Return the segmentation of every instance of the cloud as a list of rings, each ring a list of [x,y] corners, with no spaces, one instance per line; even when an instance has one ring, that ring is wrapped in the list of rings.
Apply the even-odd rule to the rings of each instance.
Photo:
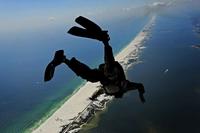
[[[122,8],[122,11],[128,12],[132,10],[132,8],[128,7],[124,8]]]
[[[121,8],[118,12],[118,14],[127,15],[127,14],[130,15],[130,14],[136,16],[141,16],[153,13],[159,13],[159,12],[171,7],[175,5],[175,1],[177,0],[157,0],[159,1],[154,0],[153,2],[150,2],[143,5],[137,6],[138,7],[134,6],[134,8],[131,4],[130,6]]]
[[[55,21],[56,20],[55,17],[52,16],[47,19],[50,21]]]
[[[159,7],[166,6],[166,3],[164,2],[155,2],[151,5],[154,7]]]
[[[166,2],[159,1],[155,2],[148,6],[153,9],[158,9],[171,6],[172,4],[172,2]]]
[[[149,13],[159,13],[159,12],[171,7],[175,5],[175,1],[177,0],[170,0],[172,1],[166,0],[167,1],[161,0],[160,1],[156,1],[147,5],[144,6],[144,12]]]

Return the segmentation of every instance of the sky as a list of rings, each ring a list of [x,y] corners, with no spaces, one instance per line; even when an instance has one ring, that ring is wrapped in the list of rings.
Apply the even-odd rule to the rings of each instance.
[[[97,17],[102,20],[118,16],[122,16],[125,14],[129,15],[132,14],[139,14],[139,11],[145,10],[147,6],[160,6],[165,5],[162,3],[168,3],[176,1],[199,1],[197,0],[57,0],[59,1],[51,0],[0,0],[0,33],[21,32],[19,31],[47,28],[61,24],[66,23],[68,24],[73,22],[74,18],[81,15],[88,17],[93,18]]]
[[[0,29],[5,32],[10,30],[13,31],[25,28],[36,27],[40,28],[43,27],[47,26],[49,21],[65,22],[70,20],[74,20],[74,19],[78,14],[82,14],[88,16],[96,15],[100,16],[105,15],[109,12],[113,10],[139,6],[145,3],[148,0],[139,1],[141,0],[88,0],[82,1],[84,0],[58,0],[60,1],[51,0],[0,0]]]

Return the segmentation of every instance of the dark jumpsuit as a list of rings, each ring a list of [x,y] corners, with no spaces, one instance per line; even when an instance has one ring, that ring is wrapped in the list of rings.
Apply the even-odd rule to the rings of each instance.
[[[107,43],[104,43],[104,64],[100,64],[98,69],[92,69],[90,68],[86,65],[80,62],[75,58],[74,57],[66,63],[70,68],[71,70],[75,72],[77,76],[79,76],[84,79],[91,82],[96,82],[100,81],[100,83],[104,86],[102,87],[109,85],[109,84],[113,84],[119,87],[119,88],[123,88],[120,86],[122,86],[121,81],[127,81],[131,86],[131,90],[137,89],[139,84],[137,83],[130,82],[127,80],[126,79],[123,68],[122,67],[119,63],[120,62],[115,61],[112,50],[111,46]],[[108,93],[105,88],[104,91],[105,92],[100,91],[95,95],[98,95],[98,93],[104,93],[104,92],[109,95],[115,95],[115,97],[122,97],[124,90],[120,89],[117,93]],[[116,71],[113,70],[115,69]]]
[[[57,51],[52,62],[48,64],[48,65],[45,71],[45,79],[43,80],[47,81],[50,80],[53,76],[54,71],[56,66],[57,66],[62,63],[64,63],[78,76],[79,76],[84,79],[91,82],[99,82],[101,83],[103,87],[96,92],[92,97],[93,100],[101,94],[105,93],[109,95],[113,95],[117,98],[121,98],[126,91],[138,89],[140,98],[141,99],[143,103],[145,100],[143,96],[144,90],[144,86],[140,83],[136,83],[128,81],[125,76],[124,71],[122,67],[119,63],[119,62],[115,61],[112,50],[111,46],[106,42],[104,42],[104,64],[100,64],[98,69],[92,69],[90,68],[86,65],[82,63],[75,58],[73,56],[73,58],[69,60],[65,58],[63,50]]]
[[[123,80],[126,80],[124,72],[122,66],[114,59],[112,49],[110,45],[105,45],[104,50],[105,50],[104,55],[104,59],[105,63],[100,65],[98,69],[92,69],[90,68],[86,65],[82,63],[75,58],[74,57],[70,60],[69,60],[67,64],[70,68],[71,69],[75,72],[77,76],[79,76],[84,79],[91,82],[96,82],[100,81],[102,85],[105,85],[110,83],[111,82],[115,82]],[[117,73],[114,73],[115,77],[114,81],[111,81],[108,76],[109,76],[110,73],[112,73],[114,67],[115,69],[115,66],[118,70]]]

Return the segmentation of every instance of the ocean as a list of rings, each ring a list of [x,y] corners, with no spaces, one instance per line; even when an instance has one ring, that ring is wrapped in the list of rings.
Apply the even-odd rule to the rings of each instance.
[[[46,29],[23,31],[18,34],[11,34],[8,36],[0,36],[1,43],[0,56],[1,63],[0,67],[1,71],[0,98],[0,132],[6,133],[23,132],[30,132],[32,129],[37,127],[59,108],[63,103],[85,83],[85,81],[75,75],[69,68],[64,65],[57,67],[54,77],[50,82],[44,83],[43,78],[45,66],[52,60],[55,50],[64,49],[65,53],[68,58],[75,57],[93,68],[98,67],[99,64],[103,62],[103,48],[101,43],[94,40],[75,37],[71,36],[66,33],[66,27],[70,29],[70,25],[64,23],[60,25],[54,25],[51,29]],[[98,24],[108,30],[111,38],[110,44],[112,45],[115,54],[119,52],[123,48],[132,40],[148,21],[149,16],[140,16],[136,17],[121,17],[118,19],[104,21]]]
[[[200,130],[198,123],[200,119],[200,105],[198,101],[200,101],[200,69],[200,64],[199,60],[200,56],[200,50],[191,46],[200,44],[200,37],[197,26],[200,25],[200,11],[196,8],[188,8],[187,6],[179,7],[176,6],[167,10],[158,13],[155,25],[151,32],[151,38],[143,45],[146,47],[139,55],[140,63],[135,65],[129,69],[126,75],[129,80],[143,83],[146,91],[145,95],[146,103],[142,104],[139,99],[137,91],[128,92],[122,99],[115,99],[107,105],[105,111],[97,113],[95,117],[85,126],[81,132],[98,133],[119,133],[123,132],[130,133],[136,132],[142,133],[150,132],[166,133],[189,132],[198,133]],[[23,31],[18,34],[1,35],[0,38],[1,43],[0,56],[1,63],[0,67],[1,71],[0,84],[0,132],[7,133],[30,132],[30,129],[37,127],[44,121],[70,97],[85,81],[75,75],[69,68],[64,65],[59,66],[56,70],[53,80],[47,83],[43,82],[44,69],[52,58],[56,50],[64,49],[65,53],[68,58],[75,57],[93,68],[98,66],[103,60],[103,50],[102,45],[98,41],[70,36],[66,32],[70,25],[62,23],[46,29]],[[110,44],[112,45],[115,54],[122,50],[141,30],[148,21],[151,15],[136,16],[123,17],[99,23],[102,27],[108,30],[111,38]]]
[[[122,99],[115,99],[107,105],[106,111],[97,113],[95,118],[90,121],[87,125],[85,125],[81,133],[144,133],[186,133],[190,132],[195,133],[199,133],[200,131],[199,123],[200,119],[200,60],[200,49],[194,47],[192,46],[200,44],[199,28],[200,22],[200,10],[188,8],[191,6],[184,6],[182,7],[176,7],[176,9],[171,9],[161,13],[157,14],[157,17],[155,25],[151,32],[152,32],[151,37],[144,45],[146,48],[142,50],[139,56],[140,63],[135,65],[127,71],[127,78],[132,81],[143,83],[146,91],[145,95],[146,103],[141,103],[137,91],[128,92]]]

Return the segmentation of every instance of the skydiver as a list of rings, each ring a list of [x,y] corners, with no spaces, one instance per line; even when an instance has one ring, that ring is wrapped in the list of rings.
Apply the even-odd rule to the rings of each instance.
[[[98,26],[89,20],[83,17],[77,17],[76,22],[80,24],[86,28],[87,29],[82,29],[78,27],[73,27],[67,32],[73,35],[84,37],[86,37],[96,39],[103,42],[104,48],[104,63],[100,64],[98,68],[92,69],[86,65],[82,63],[75,58],[68,59],[64,54],[64,50],[59,50],[55,52],[55,55],[53,60],[46,67],[44,80],[47,81],[51,80],[54,74],[54,71],[57,66],[63,63],[67,65],[77,76],[79,76],[84,79],[93,83],[96,82],[100,82],[102,86],[102,89],[100,89],[96,92],[90,98],[91,100],[95,100],[98,96],[104,93],[114,96],[116,98],[121,98],[125,92],[132,90],[138,90],[140,99],[144,104],[145,100],[143,95],[145,92],[143,84],[131,82],[126,79],[123,68],[122,67],[119,62],[115,61],[113,54],[112,49],[108,42],[110,38],[106,31],[102,31]]]

